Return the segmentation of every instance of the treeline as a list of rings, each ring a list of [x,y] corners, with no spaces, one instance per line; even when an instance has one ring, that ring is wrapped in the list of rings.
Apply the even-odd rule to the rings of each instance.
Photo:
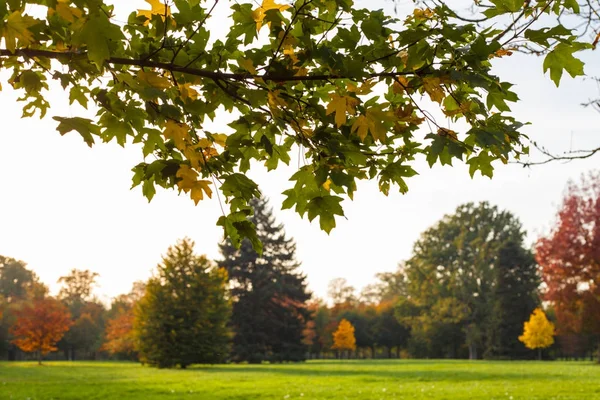
[[[0,355],[11,360],[25,357],[23,351],[57,359],[92,359],[107,358],[130,359],[161,367],[185,367],[193,363],[302,361],[308,358],[350,357],[355,358],[379,357],[525,359],[543,355],[540,351],[553,343],[554,329],[545,315],[556,325],[556,342],[543,352],[547,358],[591,357],[600,342],[600,252],[600,175],[596,174],[569,186],[554,228],[531,249],[524,245],[525,232],[516,216],[486,203],[462,205],[423,233],[414,245],[413,254],[393,272],[376,274],[377,281],[358,292],[341,277],[330,282],[327,300],[315,298],[309,292],[295,256],[295,245],[274,218],[265,199],[254,200],[255,213],[251,218],[264,249],[259,254],[246,239],[238,249],[226,242],[220,246],[222,259],[213,261],[194,253],[193,242],[186,238],[169,248],[150,280],[134,284],[131,292],[115,298],[107,308],[92,294],[97,273],[75,270],[58,281],[63,285],[56,297],[49,296],[46,286],[21,261],[0,257]],[[532,315],[527,330],[522,329]]]

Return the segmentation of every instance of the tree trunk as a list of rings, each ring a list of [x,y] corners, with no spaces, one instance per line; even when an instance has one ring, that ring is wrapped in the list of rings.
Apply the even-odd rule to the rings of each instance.
[[[400,346],[397,346],[396,349],[396,358],[399,359],[400,359],[400,355],[401,349],[400,351]]]
[[[597,363],[599,363],[600,365],[600,343],[598,343],[597,351],[596,355],[597,359],[596,358]]]
[[[542,360],[542,348],[538,348],[538,360]]]
[[[389,359],[393,358],[392,357],[392,348],[388,346],[387,348],[388,358]]]
[[[477,358],[477,349],[475,344],[469,344],[469,359],[472,360],[476,360]]]
[[[38,351],[37,354],[38,365],[42,365],[42,352],[40,351]]]

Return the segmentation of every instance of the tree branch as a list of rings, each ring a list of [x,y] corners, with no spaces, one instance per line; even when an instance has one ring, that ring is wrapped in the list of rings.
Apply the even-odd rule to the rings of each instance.
[[[221,80],[252,81],[259,80],[275,82],[324,81],[337,79],[378,78],[392,77],[411,75],[420,75],[424,68],[412,71],[371,73],[360,76],[325,74],[300,76],[292,75],[281,75],[266,73],[264,74],[254,75],[247,73],[235,73],[217,72],[213,71],[179,66],[168,63],[154,61],[146,59],[132,59],[116,57],[112,57],[106,60],[106,64],[135,66],[161,69],[166,71],[175,72],[207,78]],[[23,49],[17,50],[13,53],[6,49],[0,49],[0,57],[42,57],[60,60],[86,56],[86,52],[63,52],[32,49]]]

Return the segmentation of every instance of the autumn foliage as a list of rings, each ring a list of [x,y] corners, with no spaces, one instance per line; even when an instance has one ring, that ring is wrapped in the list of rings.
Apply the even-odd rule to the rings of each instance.
[[[16,311],[17,320],[10,332],[16,337],[13,341],[20,349],[26,352],[36,352],[38,356],[38,362],[41,363],[42,356],[52,351],[57,350],[56,344],[64,335],[69,329],[72,323],[70,314],[64,305],[60,302],[52,298],[35,299],[31,304],[25,304],[20,310]]]
[[[571,184],[568,188],[554,228],[547,237],[541,238],[536,245],[537,261],[541,265],[543,279],[547,288],[545,299],[551,302],[554,308],[561,334],[600,334],[600,255],[600,174],[596,173],[582,179],[579,185]]]
[[[554,342],[555,329],[554,324],[549,321],[541,308],[536,308],[528,321],[524,323],[524,330],[523,335],[519,336],[519,340],[525,344],[525,346],[531,349],[542,349],[551,346]]]
[[[105,343],[103,345],[101,349],[105,350],[112,354],[121,354],[130,355],[135,353],[136,349],[135,342],[135,338],[133,330],[134,314],[132,309],[124,313],[115,317],[107,322]]]
[[[333,333],[333,337],[334,343],[331,349],[342,350],[348,350],[352,351],[356,349],[356,341],[354,333],[355,329],[353,325],[346,319],[342,319],[339,324],[337,330]]]

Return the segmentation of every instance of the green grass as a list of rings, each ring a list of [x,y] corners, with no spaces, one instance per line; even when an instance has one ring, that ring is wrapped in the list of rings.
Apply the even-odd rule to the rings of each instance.
[[[50,362],[41,367],[33,363],[0,363],[0,399],[139,399],[143,400],[164,399],[352,399],[542,399],[600,399],[600,366],[591,363],[561,362],[509,362],[408,360],[403,361],[318,361],[301,364],[273,365],[233,365],[199,366],[185,370],[159,370],[132,363],[78,362]]]

